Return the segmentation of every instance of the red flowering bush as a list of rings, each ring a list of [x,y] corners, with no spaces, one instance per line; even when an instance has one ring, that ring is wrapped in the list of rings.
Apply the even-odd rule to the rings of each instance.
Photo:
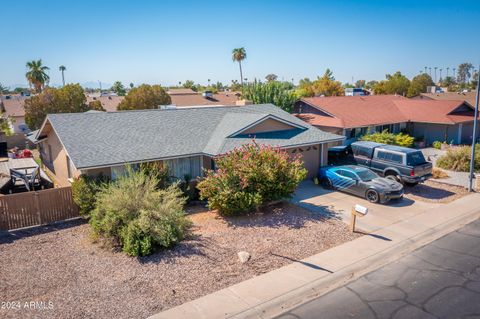
[[[208,199],[208,205],[210,209],[216,209],[221,215],[231,215],[248,213],[266,203],[276,200],[288,198],[294,192],[300,181],[306,177],[307,172],[300,158],[291,158],[288,153],[280,149],[268,146],[253,144],[245,145],[215,159],[217,171],[206,171],[206,177],[198,185],[201,199]]]

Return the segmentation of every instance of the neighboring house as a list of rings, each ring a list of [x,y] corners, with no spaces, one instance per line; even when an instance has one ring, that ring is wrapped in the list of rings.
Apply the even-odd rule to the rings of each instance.
[[[448,100],[465,101],[473,107],[475,106],[476,93],[475,91],[472,91],[468,92],[448,92],[426,93],[422,93],[419,95],[411,99],[428,100]]]
[[[294,110],[297,117],[323,130],[336,134],[345,135],[347,145],[364,134],[386,130],[395,133],[404,131],[417,138],[423,138],[428,145],[436,141],[445,141],[456,144],[468,143],[472,142],[474,110],[470,104],[462,100],[443,101],[410,99],[393,95],[375,95],[373,96],[325,97],[304,98],[295,103]]]
[[[0,96],[0,103],[1,107],[4,112],[4,116],[8,116],[10,119],[12,132],[15,134],[25,134],[30,131],[25,123],[25,111],[24,106],[25,100],[30,97],[23,96],[19,94],[15,94],[11,95],[6,95]]]
[[[126,163],[134,165],[147,162],[162,162],[168,166],[172,175],[182,179],[187,175],[193,178],[202,176],[204,169],[214,168],[214,157],[225,153],[254,139],[259,144],[266,144],[283,148],[291,154],[301,154],[308,172],[308,177],[315,176],[320,166],[327,164],[327,148],[342,143],[344,137],[322,131],[270,104],[239,107],[213,107],[143,110],[139,111],[101,112],[90,111],[85,113],[53,114],[48,115],[40,130],[35,135],[35,140],[39,147],[41,159],[60,185],[69,185],[73,178],[83,174],[94,176],[101,174],[115,178],[124,172]]]
[[[25,122],[25,113],[24,106],[25,100],[30,97],[17,94],[12,94],[10,95],[4,95],[0,96],[0,106],[3,112],[3,116],[9,118],[10,129],[13,134],[10,136],[2,136],[1,140],[7,143],[7,147],[10,148],[14,147],[25,148],[26,144],[25,134],[31,132]]]
[[[213,105],[221,106],[236,105],[240,95],[238,92],[221,92],[213,94],[208,92],[204,93],[199,93],[194,91],[190,89],[185,89],[171,89],[167,92],[171,98],[171,104],[178,107],[187,106],[215,106]]]
[[[109,95],[95,96],[91,95],[87,95],[87,105],[91,102],[95,101],[97,100],[101,102],[103,108],[108,112],[112,112],[117,111],[117,108],[121,101],[123,101],[124,97],[125,96]]]

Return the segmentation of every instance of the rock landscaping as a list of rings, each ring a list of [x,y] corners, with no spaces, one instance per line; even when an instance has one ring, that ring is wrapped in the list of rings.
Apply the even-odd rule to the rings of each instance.
[[[34,301],[52,302],[53,307],[40,310],[0,310],[0,318],[144,318],[161,311],[315,254],[360,236],[349,232],[346,225],[339,220],[312,213],[291,204],[283,203],[251,215],[234,217],[223,217],[200,206],[189,207],[187,211],[193,224],[191,235],[170,250],[162,250],[147,257],[133,258],[123,253],[102,248],[97,244],[92,244],[90,225],[80,221],[5,234],[0,235],[0,300],[7,301],[29,302]],[[240,260],[239,252],[248,252],[249,258],[244,264]]]

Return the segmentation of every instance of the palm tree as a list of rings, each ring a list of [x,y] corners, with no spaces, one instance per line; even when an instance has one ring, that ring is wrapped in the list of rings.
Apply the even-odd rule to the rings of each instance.
[[[243,76],[241,62],[242,61],[247,57],[245,48],[243,47],[239,48],[236,48],[232,50],[232,60],[239,63],[240,74],[241,84],[243,88]]]
[[[50,69],[42,65],[42,61],[41,59],[35,60],[27,62],[26,65],[29,70],[26,74],[26,77],[31,87],[33,85],[36,92],[40,93],[44,87],[45,83],[49,81],[49,75],[45,72]]]
[[[446,68],[447,72],[447,78],[449,75],[449,69],[451,68],[448,67]]]
[[[435,80],[434,81],[436,85],[437,83],[437,76],[436,78],[437,72],[437,68],[439,67],[434,67],[435,75]]]
[[[59,72],[60,70],[62,74],[62,78],[63,86],[65,86],[64,72],[66,69],[67,68],[63,65],[62,64],[59,68]]]

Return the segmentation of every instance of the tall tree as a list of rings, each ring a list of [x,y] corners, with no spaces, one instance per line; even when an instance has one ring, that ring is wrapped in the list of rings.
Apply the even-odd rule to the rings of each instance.
[[[398,71],[392,75],[388,74],[386,76],[386,80],[381,81],[376,84],[373,89],[376,94],[391,94],[406,95],[410,86],[410,82],[408,78],[401,74],[402,73]]]
[[[247,56],[246,51],[244,47],[240,47],[242,48],[236,48],[232,50],[232,60],[239,63],[240,77],[240,82],[243,88],[243,81],[244,81],[243,77],[242,66],[241,62],[246,59]]]
[[[124,100],[120,102],[118,106],[118,110],[132,110],[149,109],[153,109],[157,108],[162,105],[167,105],[171,104],[171,98],[163,88],[159,85],[153,85],[144,84],[131,89],[126,95]]]
[[[60,65],[62,66],[59,66],[59,71],[61,71],[62,77],[62,81],[64,87],[65,85],[64,71],[66,71],[66,67],[64,65]]]
[[[26,77],[30,85],[33,86],[36,92],[40,93],[44,88],[49,79],[49,75],[46,72],[50,69],[46,66],[42,66],[42,60],[41,59],[37,60],[33,60],[26,63],[28,70],[26,74]]]
[[[355,83],[355,87],[360,88],[364,88],[366,84],[366,81],[364,80],[357,80]]]
[[[297,98],[292,89],[292,84],[287,82],[271,81],[264,83],[255,80],[254,82],[249,83],[244,86],[243,91],[243,95],[246,99],[250,100],[255,104],[259,104],[270,103],[275,105],[279,107],[288,112],[291,112],[293,109],[293,105]]]
[[[119,96],[125,96],[126,92],[126,90],[123,84],[119,81],[115,81],[112,86],[110,90],[114,92]]]
[[[344,95],[344,89],[339,81],[336,81],[332,71],[327,68],[323,76],[318,78],[317,80],[313,82],[313,90],[316,96],[322,96],[320,95],[328,96],[340,96]]]
[[[473,68],[473,66],[471,63],[465,62],[467,63],[463,63],[458,66],[458,70],[457,81],[460,83],[464,83],[464,84],[468,82],[471,76],[471,72]]]
[[[278,77],[276,74],[269,74],[265,76],[265,79],[268,81],[276,81]]]
[[[408,97],[412,97],[426,92],[427,86],[433,86],[434,84],[432,78],[427,74],[425,72],[414,77],[410,83],[410,85],[408,89],[407,94]]]
[[[63,87],[58,89],[54,88],[47,88],[39,94],[25,100],[25,120],[29,128],[33,130],[38,129],[43,122],[47,114],[56,113],[71,113],[84,112],[89,110],[89,107],[86,103],[86,97],[83,88],[78,84],[68,84]]]

